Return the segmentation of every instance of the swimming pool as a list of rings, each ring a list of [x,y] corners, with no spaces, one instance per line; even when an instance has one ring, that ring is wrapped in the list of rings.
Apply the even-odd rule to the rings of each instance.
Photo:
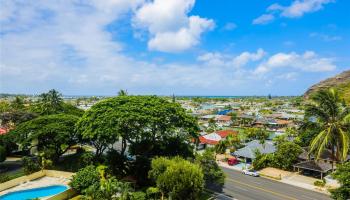
[[[54,185],[52,186],[51,186],[36,188],[24,190],[14,191],[16,192],[11,192],[7,194],[0,196],[0,200],[25,200],[43,197],[50,196],[60,193],[68,189],[68,187],[64,185]]]

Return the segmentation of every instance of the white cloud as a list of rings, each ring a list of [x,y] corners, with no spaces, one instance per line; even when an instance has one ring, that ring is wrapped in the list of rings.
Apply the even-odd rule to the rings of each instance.
[[[324,5],[334,2],[336,1],[334,0],[295,0],[288,6],[283,6],[277,3],[271,5],[266,9],[267,13],[268,14],[264,14],[257,18],[253,20],[253,24],[266,24],[271,22],[275,19],[275,15],[280,15],[278,16],[289,18],[298,18],[303,16],[304,14],[309,13],[315,12],[320,10],[323,9]]]
[[[244,52],[242,53],[238,56],[233,59],[233,62],[234,66],[239,67],[246,65],[248,62],[253,61],[257,61],[263,58],[266,54],[266,53],[263,49],[259,48],[256,53]]]
[[[302,17],[304,14],[314,12],[322,9],[324,5],[335,1],[333,0],[295,0],[291,5],[287,7],[282,7],[281,5],[281,9],[282,11],[281,16],[292,18]]]
[[[256,52],[256,53],[247,51],[243,52],[236,56],[225,54],[224,54],[217,52],[213,53],[211,52],[200,55],[197,59],[199,61],[205,62],[207,65],[212,66],[221,66],[230,67],[236,69],[237,69],[246,65],[250,62],[253,62],[261,60],[266,54],[266,53],[263,49],[259,48]]]
[[[227,22],[223,28],[225,30],[229,31],[233,30],[237,28],[237,25],[236,24],[232,22],[228,22],[228,24]]]
[[[334,59],[321,57],[312,51],[307,51],[302,54],[298,54],[294,52],[288,53],[278,53],[273,55],[269,57],[267,61],[261,63],[254,71],[255,74],[259,74],[261,75],[278,68],[291,68],[298,69],[302,71],[311,72],[321,72],[332,71],[336,69],[336,65],[334,63]]]
[[[329,42],[342,40],[342,37],[340,36],[333,36],[321,33],[313,32],[312,34],[311,32],[309,36],[313,38],[317,38],[322,40],[326,42]]]
[[[264,14],[258,17],[259,18],[254,19],[252,23],[256,25],[263,24],[267,24],[271,22],[275,19],[274,15],[270,14]]]
[[[116,39],[119,35],[118,30],[111,32],[105,29],[110,23],[116,23],[118,28],[119,20],[123,17],[130,18],[139,7],[145,4],[141,1],[118,0],[102,1],[68,1],[64,4],[58,4],[43,0],[26,2],[8,1],[0,7],[0,46],[0,92],[39,93],[52,88],[56,88],[66,94],[116,94],[118,90],[122,88],[140,94],[170,94],[174,92],[180,94],[198,94],[200,90],[202,94],[225,94],[234,93],[242,95],[265,93],[261,79],[253,73],[253,69],[265,62],[265,53],[261,48],[254,52],[242,52],[235,55],[229,55],[219,52],[209,53],[198,57],[198,61],[170,61],[153,62],[147,51],[141,57],[129,56],[125,52],[128,44]],[[197,25],[204,22],[197,22],[205,19],[195,16],[185,17],[185,24],[173,22],[174,29],[167,27],[165,32],[159,25],[152,26],[152,31],[177,33],[181,28],[189,31],[192,38],[199,40],[200,35],[194,36],[194,32],[200,32],[203,28]],[[316,68],[332,61],[313,54],[309,53],[302,56],[304,60],[319,60],[320,65],[313,61],[310,66]],[[292,68],[296,70],[301,68]]]
[[[136,29],[147,30],[151,36],[148,45],[149,49],[166,52],[179,52],[191,48],[199,43],[201,35],[206,31],[213,29],[215,25],[214,21],[211,19],[202,18],[198,16],[188,16],[188,14],[194,5],[195,1],[193,0],[169,0],[165,1],[159,0],[154,0],[156,1],[144,3],[136,12],[136,14],[133,19],[133,24]]]

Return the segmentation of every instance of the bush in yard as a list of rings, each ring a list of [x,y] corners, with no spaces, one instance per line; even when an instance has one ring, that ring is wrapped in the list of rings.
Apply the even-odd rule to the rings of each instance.
[[[320,181],[322,180],[318,180],[314,182],[314,185],[320,187],[324,187],[326,183],[324,180]]]
[[[281,169],[286,170],[287,170],[291,169],[293,165],[298,159],[298,157],[302,151],[302,148],[298,145],[293,142],[292,142],[287,141],[282,143],[277,146],[277,150],[274,155],[274,166]]]
[[[81,167],[85,167],[91,165],[93,165],[94,161],[94,154],[91,152],[85,152],[81,153],[81,155],[79,159],[79,163]]]
[[[131,200],[146,200],[146,194],[143,192],[139,191],[137,192],[133,192],[131,195]]]
[[[70,184],[71,187],[80,193],[81,193],[85,190],[91,186],[95,184],[99,184],[100,180],[100,176],[98,171],[96,170],[95,166],[90,165],[82,169],[81,169],[74,175]]]
[[[40,170],[40,166],[37,161],[36,161],[29,157],[23,157],[22,160],[22,164],[25,174],[27,174],[27,175],[38,171]]]
[[[204,176],[201,168],[198,164],[194,164],[190,162],[179,157],[168,159],[163,157],[159,157],[152,160],[151,169],[149,172],[149,176],[154,180],[162,195],[162,200],[165,195],[170,199],[175,200],[190,199],[198,199],[201,194],[203,190],[204,184]]]

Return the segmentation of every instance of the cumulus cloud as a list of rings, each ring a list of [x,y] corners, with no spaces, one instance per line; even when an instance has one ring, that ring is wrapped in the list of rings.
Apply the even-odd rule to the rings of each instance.
[[[166,52],[179,52],[190,48],[196,45],[200,42],[200,38],[203,33],[214,28],[215,24],[213,20],[204,18],[197,16],[188,16],[189,11],[193,8],[195,1],[193,0],[171,0],[165,1],[159,0],[155,0],[143,4],[137,11],[133,19],[133,24],[136,29],[146,30],[149,32],[150,38],[148,44],[149,49]]]
[[[298,18],[303,16],[304,14],[318,11],[324,8],[324,4],[325,5],[336,1],[334,0],[295,0],[288,6],[283,6],[277,3],[271,5],[266,9],[268,13],[269,14],[264,14],[257,18],[253,20],[253,24],[266,24],[270,22],[278,15],[281,17],[292,18]]]
[[[85,94],[89,95],[104,94],[114,94],[121,88],[140,94],[168,94],[174,92],[180,94],[197,94],[197,90],[204,94],[226,94],[234,92],[244,95],[255,93],[260,95],[262,85],[259,78],[253,73],[255,68],[268,62],[267,53],[261,49],[249,52],[240,52],[234,55],[218,52],[209,53],[199,56],[197,61],[171,61],[153,62],[146,50],[144,57],[129,56],[126,51],[128,44],[118,39],[118,30],[111,32],[105,28],[112,23],[117,25],[122,17],[132,18],[145,4],[142,0],[78,1],[68,1],[64,4],[57,4],[50,1],[6,1],[0,8],[0,88],[0,92],[23,93],[39,93],[52,88],[56,88],[66,94]],[[190,35],[189,40],[200,39],[200,35],[194,36],[193,30],[202,31],[203,27],[197,25],[207,20],[197,16],[175,15],[184,19],[178,21],[169,16],[168,22],[174,20],[170,25],[146,24],[155,33],[176,33],[183,29],[190,32],[185,34]],[[315,60],[307,67],[315,68],[333,64],[333,60],[310,53],[299,55],[298,59],[307,60]],[[292,68],[289,70],[301,70],[301,68]],[[190,4],[191,5],[183,9],[189,9],[194,5]],[[150,41],[156,36],[152,35]],[[276,77],[280,74],[276,73]]]
[[[225,54],[224,54],[217,52],[211,52],[203,54],[197,57],[197,60],[204,62],[208,65],[215,66],[222,66],[231,67],[237,69],[246,65],[247,63],[261,60],[266,54],[266,53],[263,49],[259,48],[256,52],[256,53],[247,51],[243,52],[236,56]]]
[[[259,65],[254,71],[255,74],[264,74],[278,68],[293,68],[308,72],[319,72],[332,71],[336,69],[336,65],[334,63],[334,59],[321,57],[312,51],[307,51],[302,54],[298,54],[294,52],[288,53],[279,53],[275,54],[270,57],[264,62]]]
[[[232,22],[228,22],[228,24],[227,22],[223,28],[225,30],[229,31],[233,30],[237,28],[237,25],[236,24]]]
[[[252,24],[256,25],[263,24],[267,24],[271,22],[275,19],[274,15],[270,14],[264,14],[262,15],[257,18],[253,20]]]
[[[333,35],[334,36],[330,35],[329,35],[321,33],[313,32],[312,34],[311,32],[309,36],[313,38],[317,38],[322,40],[326,42],[329,42],[342,40],[342,37],[341,36]]]

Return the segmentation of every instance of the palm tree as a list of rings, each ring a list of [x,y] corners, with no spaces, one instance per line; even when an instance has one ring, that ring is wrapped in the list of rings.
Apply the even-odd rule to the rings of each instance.
[[[330,149],[331,151],[333,161],[340,161],[340,162],[345,160],[348,154],[349,147],[350,141],[350,108],[343,105],[337,91],[333,89],[320,91],[311,97],[312,103],[308,104],[306,108],[306,116],[310,117],[314,117],[315,124],[320,128],[320,132],[318,134],[311,142],[309,155],[313,153],[318,160],[325,149]],[[333,168],[333,162],[332,163],[332,170]]]
[[[118,92],[118,96],[127,96],[128,95],[127,90],[121,90]]]

